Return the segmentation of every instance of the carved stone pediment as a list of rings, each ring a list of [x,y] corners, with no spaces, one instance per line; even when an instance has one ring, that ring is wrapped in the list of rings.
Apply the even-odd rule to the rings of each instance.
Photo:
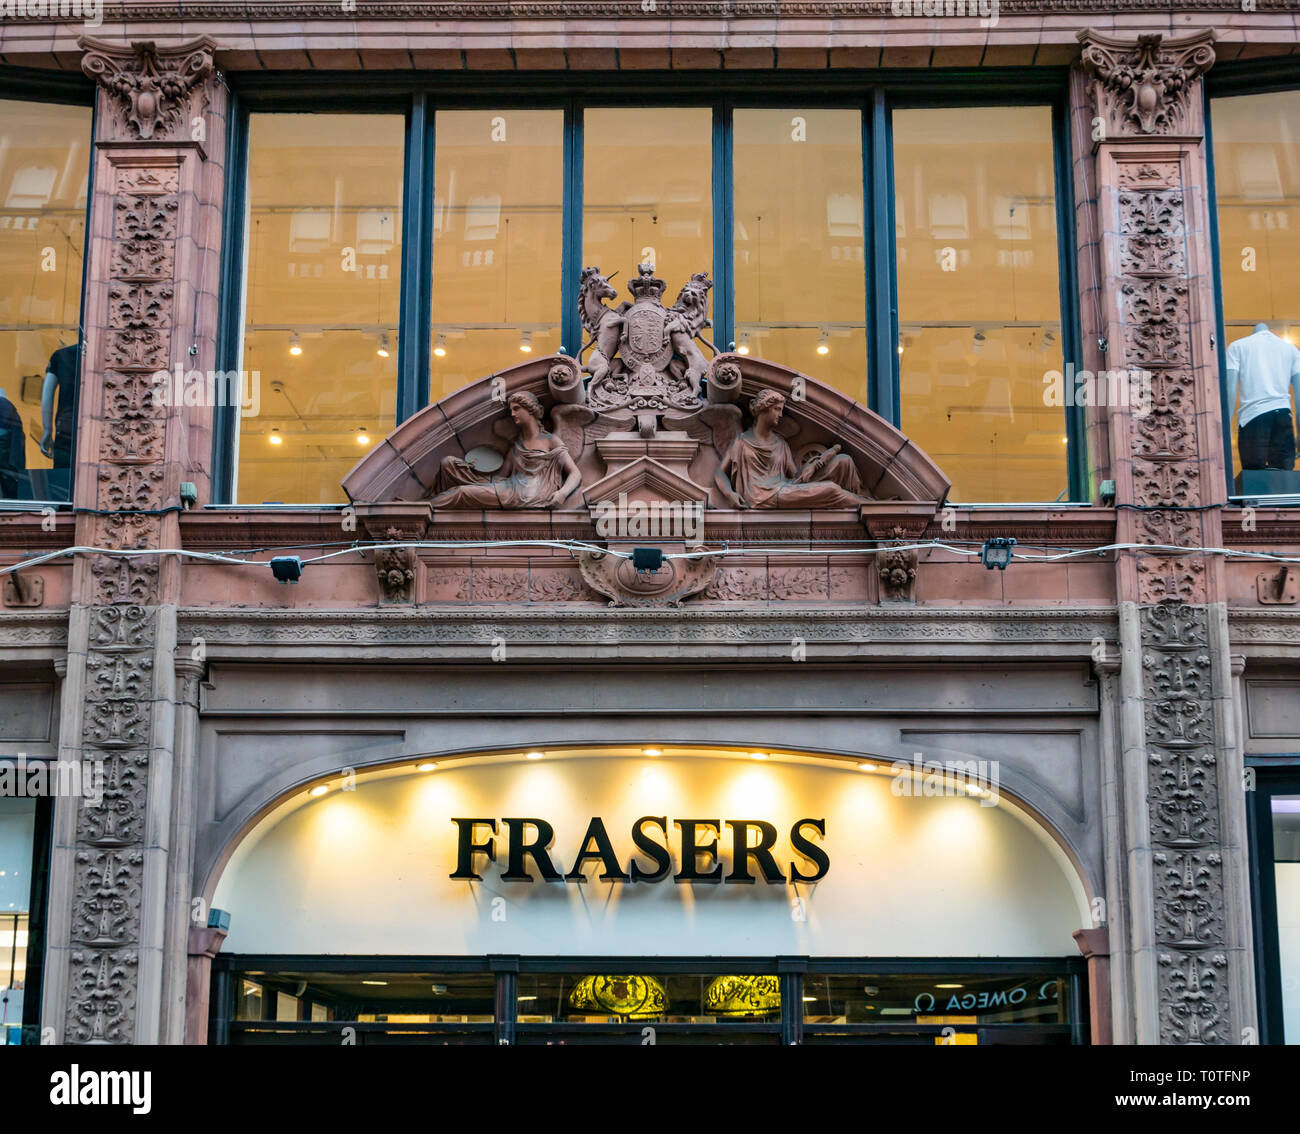
[[[708,490],[652,457],[640,456],[584,491],[588,506],[594,509],[603,504],[618,504],[620,500],[643,502],[676,502],[705,504],[708,499]]]
[[[678,501],[699,499],[704,492],[709,510],[733,509],[716,484],[716,473],[730,445],[753,425],[749,407],[763,390],[781,394],[785,409],[774,431],[789,448],[797,470],[834,448],[855,469],[869,512],[882,502],[923,503],[933,508],[945,501],[950,484],[942,472],[895,427],[848,397],[806,375],[764,359],[723,354],[708,366],[707,398],[728,397],[728,402],[706,401],[690,413],[663,412],[649,438],[640,433],[635,415],[626,409],[600,412],[587,403],[576,360],[562,355],[532,359],[462,388],[399,425],[382,443],[373,447],[344,478],[343,489],[354,503],[427,501],[438,495],[443,462],[494,452],[502,462],[516,440],[508,405],[515,394],[530,394],[542,403],[546,431],[561,442],[581,474],[581,486],[557,507],[524,504],[540,514],[579,515],[599,499],[616,500],[621,490]],[[776,516],[782,510],[770,504],[750,511]],[[804,503],[796,511],[823,506]]]

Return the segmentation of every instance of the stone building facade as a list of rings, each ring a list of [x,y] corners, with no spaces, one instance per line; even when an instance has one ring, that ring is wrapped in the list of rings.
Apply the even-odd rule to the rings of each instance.
[[[691,760],[743,763],[754,750],[794,770],[823,761],[859,776],[923,755],[995,763],[1002,802],[1055,848],[1081,991],[1071,1036],[1095,1043],[1232,1044],[1283,1041],[1267,963],[1297,979],[1282,893],[1264,923],[1253,791],[1300,759],[1300,618],[1286,557],[1300,554],[1300,524],[1286,503],[1244,499],[1229,483],[1207,88],[1217,70],[1279,90],[1292,81],[1298,17],[1283,3],[1175,5],[1009,2],[985,20],[874,3],[606,3],[230,5],[213,0],[176,14],[163,3],[106,4],[100,27],[72,15],[7,15],[0,24],[0,95],[93,101],[75,468],[70,503],[0,509],[0,558],[8,569],[0,631],[5,754],[97,764],[105,778],[98,803],[60,796],[50,803],[44,924],[28,933],[27,971],[40,981],[35,1026],[56,1043],[224,1042],[240,1031],[226,956],[391,955],[480,959],[497,984],[492,1038],[519,1042],[527,1027],[512,997],[531,954],[636,956],[620,935],[573,936],[573,948],[466,931],[424,950],[415,931],[314,947],[293,905],[275,928],[273,869],[254,861],[307,789],[424,764],[470,769],[477,758],[525,773],[524,753],[596,762],[591,779],[642,751],[663,751],[689,787]],[[156,399],[157,372],[227,370],[246,231],[236,101],[266,91],[347,101],[404,97],[426,76],[476,89],[496,91],[557,77],[620,91],[628,104],[786,75],[923,89],[933,80],[1057,83],[1067,114],[1063,268],[1070,278],[1079,369],[1137,368],[1149,376],[1151,406],[1085,405],[1071,446],[1087,472],[1075,503],[955,504],[943,464],[875,408],[791,367],[731,348],[699,359],[670,335],[637,349],[642,323],[659,335],[663,280],[627,308],[608,377],[566,350],[483,372],[476,382],[403,412],[342,482],[341,504],[243,506],[224,497],[231,437],[213,400]],[[894,947],[837,927],[833,902],[810,938],[742,931],[753,910],[732,902],[717,945],[651,940],[645,956],[767,957],[785,995],[809,987],[820,949],[831,957],[1067,957],[1042,924],[962,949],[919,916]],[[455,462],[499,442],[520,394],[534,395],[581,481],[557,506],[525,475],[504,498],[454,497],[455,484],[492,485],[491,473]],[[739,508],[716,485],[749,436],[765,390],[785,397],[782,442],[819,471]],[[709,556],[690,558],[690,541],[628,526],[629,508],[671,501],[699,507]],[[825,851],[864,904],[880,901],[868,863],[826,832]],[[1038,883],[1002,864],[993,889],[1010,910],[1039,903]],[[985,541],[1012,537],[1017,553],[1004,571],[980,562]],[[407,368],[421,341],[405,309],[398,332]],[[787,1011],[779,1035],[796,1043],[814,1026]],[[267,562],[296,555],[299,579],[279,582]],[[678,556],[636,570],[634,546]],[[916,901],[940,906],[953,897],[939,884]],[[408,204],[405,245],[423,236]]]

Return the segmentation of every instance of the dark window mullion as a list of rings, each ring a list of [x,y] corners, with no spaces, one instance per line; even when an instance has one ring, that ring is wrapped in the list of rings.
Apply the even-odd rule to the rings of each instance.
[[[583,112],[581,103],[575,99],[566,103],[564,130],[564,201],[562,211],[562,230],[561,303],[560,321],[563,352],[575,358],[583,343],[583,332],[578,311],[578,294],[583,252],[582,210],[583,206]]]
[[[1075,233],[1073,178],[1068,105],[1064,99],[1056,99],[1052,106],[1053,140],[1061,325],[1062,362],[1078,359],[1083,364]],[[1086,407],[1067,405],[1065,412],[1068,461],[1067,500],[1089,502],[1093,495],[1089,482],[1090,468],[1087,451]]]
[[[223,254],[216,351],[216,368],[224,372],[239,369],[242,363],[247,231],[249,110],[238,95],[232,91],[227,110],[231,130],[226,153],[227,184],[223,212]],[[211,500],[213,504],[234,504],[234,480],[239,408],[234,406],[218,406],[215,410],[213,438]]]
[[[713,326],[709,339],[721,349],[726,350],[734,337],[735,286],[734,269],[734,170],[733,147],[733,99],[727,98],[715,103],[713,113]]]
[[[863,131],[864,179],[864,220],[867,227],[870,252],[867,319],[869,331],[868,407],[893,425],[900,426],[900,383],[897,345],[899,340],[891,124],[884,89],[876,88],[864,113]]]
[[[430,340],[432,317],[432,225],[434,185],[434,111],[432,99],[424,92],[415,92],[408,115],[402,210],[403,221],[400,305],[399,309],[396,425],[427,405],[429,393]]]

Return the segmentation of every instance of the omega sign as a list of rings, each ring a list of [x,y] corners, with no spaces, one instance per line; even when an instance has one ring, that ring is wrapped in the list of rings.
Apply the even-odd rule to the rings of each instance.
[[[801,818],[790,827],[788,840],[791,853],[814,868],[807,872],[798,861],[788,861],[788,876],[774,854],[778,837],[775,825],[759,819],[712,820],[698,819],[669,820],[663,816],[642,816],[632,824],[630,835],[636,850],[624,866],[615,851],[603,820],[594,816],[577,848],[570,871],[562,874],[550,854],[555,832],[550,822],[535,818],[502,818],[506,867],[499,880],[507,882],[532,882],[534,878],[527,868],[530,858],[542,880],[554,882],[584,882],[587,863],[600,863],[600,880],[610,882],[659,882],[671,875],[675,883],[755,883],[754,867],[765,883],[816,882],[828,873],[830,862],[825,850],[812,841],[806,831],[825,837],[825,819]],[[450,879],[479,881],[479,855],[496,864],[498,848],[498,820],[489,818],[452,818],[458,829],[457,867]],[[674,874],[670,847],[677,842],[679,870]],[[730,870],[721,844],[726,838],[730,844]],[[670,833],[670,827],[678,828],[676,840]]]

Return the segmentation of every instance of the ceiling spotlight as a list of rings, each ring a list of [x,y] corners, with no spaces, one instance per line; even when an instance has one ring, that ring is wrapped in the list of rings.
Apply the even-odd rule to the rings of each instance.
[[[531,353],[532,349],[531,330],[522,330],[519,346],[519,350],[524,353]]]
[[[761,761],[764,761],[768,759],[768,753],[760,752],[755,751],[748,754],[750,759]]]
[[[736,353],[742,355],[748,355],[750,352],[750,341],[748,332],[743,333],[739,342],[736,347]]]
[[[876,764],[869,762],[862,762],[858,764],[858,768],[863,771],[868,772],[876,770],[877,766]]]
[[[663,753],[661,749],[652,747],[647,747],[642,749],[643,754],[648,757],[657,757],[662,755]]]
[[[297,332],[293,332],[290,336],[288,350],[290,355],[295,356],[299,356],[303,353],[300,338]]]
[[[314,797],[318,797],[326,794],[329,790],[328,785],[322,785],[324,784],[315,786],[311,789],[309,794]]]
[[[387,332],[383,332],[381,336],[377,350],[377,355],[382,358],[386,358],[390,357],[390,340]]]
[[[424,772],[429,772],[435,770],[438,766],[436,762],[423,762],[417,766],[417,770]]]
[[[365,427],[359,427],[355,440],[360,445],[368,445],[370,442],[370,438]]]
[[[540,751],[530,751],[525,754],[525,758],[529,760],[539,760],[544,758],[544,753]]]
[[[829,333],[827,329],[823,329],[817,342],[816,351],[819,355],[827,355],[829,352]]]
[[[273,427],[268,436],[268,443],[277,446],[283,444],[283,439],[277,427]]]
[[[445,334],[439,333],[437,337],[433,352],[435,356],[440,358],[445,357],[447,353],[446,346],[446,339]]]

